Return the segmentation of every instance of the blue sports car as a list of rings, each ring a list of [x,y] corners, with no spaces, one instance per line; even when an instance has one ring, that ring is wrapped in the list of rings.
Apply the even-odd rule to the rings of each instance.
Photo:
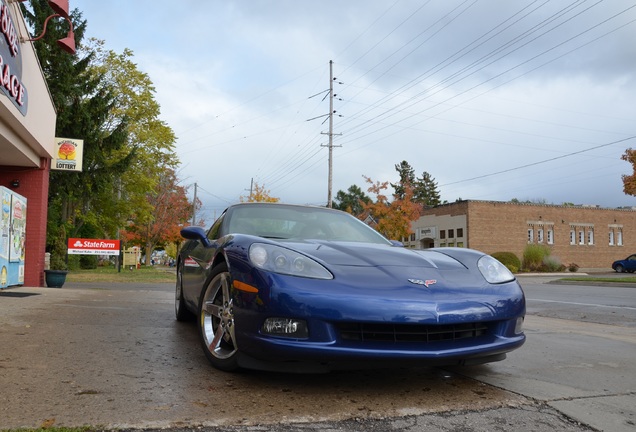
[[[228,207],[207,232],[199,227],[185,227],[180,234],[187,239],[178,256],[175,306],[177,321],[196,319],[204,353],[214,367],[227,371],[243,368],[293,372],[318,372],[339,369],[433,365],[470,365],[503,360],[508,352],[520,347],[526,339],[522,329],[525,312],[525,299],[520,285],[506,267],[489,255],[466,248],[408,249],[383,237],[373,229],[347,213],[323,207],[287,205],[275,203],[242,203]]]
[[[632,254],[626,258],[621,260],[614,261],[612,264],[612,269],[619,273],[628,272],[633,273],[636,269],[636,254]]]

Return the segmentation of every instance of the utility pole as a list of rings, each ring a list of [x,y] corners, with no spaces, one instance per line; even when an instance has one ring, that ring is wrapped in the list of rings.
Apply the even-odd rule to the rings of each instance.
[[[332,191],[333,169],[333,62],[331,59],[329,63],[330,67],[330,76],[329,119],[329,151],[328,162],[329,166],[328,179],[328,198],[327,205],[330,209],[332,206]]]
[[[195,181],[194,186],[194,192],[193,205],[192,224],[190,225],[195,226],[196,224],[196,213],[197,193],[197,184]]]
[[[329,120],[329,131],[327,134],[329,137],[328,152],[328,192],[327,207],[332,208],[332,192],[333,170],[333,135],[334,137],[333,128],[333,117],[334,113],[333,104],[334,95],[333,88],[334,79],[333,74],[333,62],[331,59],[329,63],[330,69],[330,77],[329,100],[329,112],[328,116]]]

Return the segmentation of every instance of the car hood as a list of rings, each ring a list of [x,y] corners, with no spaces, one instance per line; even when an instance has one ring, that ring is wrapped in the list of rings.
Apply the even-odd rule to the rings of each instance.
[[[364,267],[384,267],[388,266],[451,269],[466,268],[462,263],[442,253],[436,251],[414,250],[388,245],[348,242],[317,241],[287,242],[286,246],[313,257],[329,265]]]

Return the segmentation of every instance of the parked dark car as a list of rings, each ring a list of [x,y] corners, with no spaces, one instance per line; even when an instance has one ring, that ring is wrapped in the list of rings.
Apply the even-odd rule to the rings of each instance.
[[[226,371],[244,368],[294,372],[309,372],[391,366],[450,365],[469,365],[503,360],[508,352],[520,347],[526,341],[522,328],[525,312],[525,299],[521,287],[507,268],[489,255],[465,248],[409,249],[389,240],[350,214],[328,208],[265,203],[243,203],[229,207],[207,231],[199,227],[184,228],[181,233],[187,240],[178,256],[175,310],[177,320],[196,319],[203,351],[213,366]]]
[[[633,254],[622,260],[617,260],[612,263],[612,269],[620,273],[624,272],[628,272],[633,273],[636,269],[636,254]]]

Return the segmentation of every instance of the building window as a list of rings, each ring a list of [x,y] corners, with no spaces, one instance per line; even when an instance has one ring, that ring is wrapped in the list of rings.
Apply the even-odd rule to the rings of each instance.
[[[448,245],[448,247],[455,247],[455,243],[453,242],[449,242]]]
[[[537,242],[539,243],[543,243],[544,241],[544,232],[542,228],[539,228],[537,232]]]
[[[457,231],[457,238],[463,238],[463,228],[458,228]]]
[[[415,233],[411,233],[410,235],[410,239],[411,241],[415,241]]]
[[[576,243],[576,238],[575,231],[576,230],[572,229],[570,231],[570,245],[575,245]]]
[[[585,243],[585,238],[584,234],[585,234],[583,229],[580,229],[578,233],[579,245],[584,245]]]
[[[594,243],[594,232],[592,228],[589,228],[587,234],[588,245],[593,245]]]
[[[462,248],[464,247],[464,243],[462,242],[457,242],[457,247]]]
[[[553,229],[548,229],[547,234],[547,243],[551,245],[552,244],[554,243],[554,234]]]
[[[532,228],[530,228],[527,230],[528,236],[528,243],[533,243],[534,241],[534,232]]]
[[[611,230],[609,232],[609,246],[614,246],[614,232],[615,231]]]
[[[622,230],[620,228],[617,233],[617,244],[618,246],[622,246],[623,244]]]
[[[454,229],[449,229],[448,232],[448,238],[451,239],[449,238],[454,238]]]
[[[444,230],[440,230],[440,239],[445,239],[446,237],[446,231]]]

